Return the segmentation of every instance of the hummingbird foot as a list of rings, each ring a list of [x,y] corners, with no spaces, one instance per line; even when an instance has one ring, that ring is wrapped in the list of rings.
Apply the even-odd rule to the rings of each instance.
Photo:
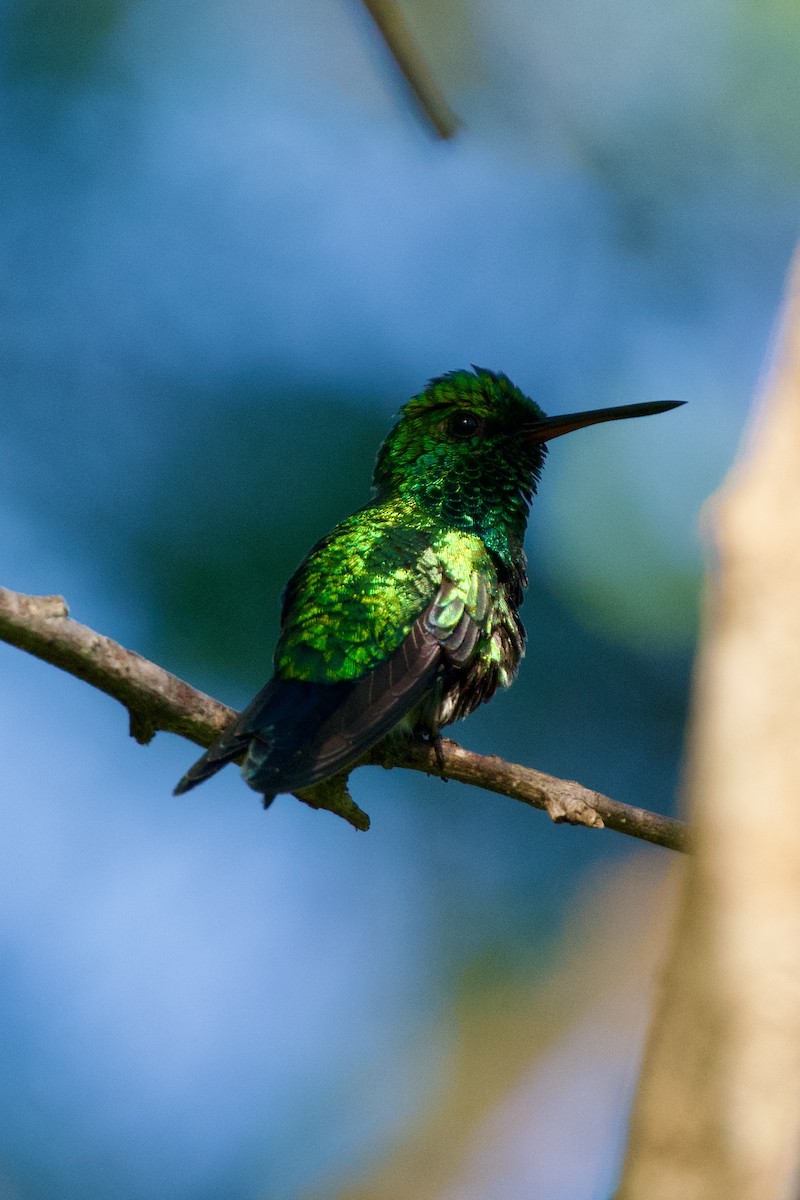
[[[441,773],[441,777],[444,782],[450,782],[445,772],[445,762],[443,748],[443,738],[439,732],[431,736],[430,740],[433,747],[439,769]]]
[[[445,782],[450,782],[445,772],[445,762],[443,748],[443,739],[439,730],[434,730],[428,729],[418,731],[417,736],[425,746],[433,749],[437,766],[441,779]]]

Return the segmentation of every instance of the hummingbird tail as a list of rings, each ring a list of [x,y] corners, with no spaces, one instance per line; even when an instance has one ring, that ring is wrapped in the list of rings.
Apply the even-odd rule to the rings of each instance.
[[[304,743],[312,740],[316,726],[338,706],[344,694],[352,689],[352,684],[317,685],[273,678],[197,761],[190,768],[175,787],[173,795],[182,795],[209,779],[229,763],[243,760],[243,775],[250,787],[263,794],[265,808],[280,791],[290,790],[297,772],[290,767],[301,754]],[[298,787],[305,784],[305,772],[301,766]]]
[[[254,699],[196,762],[190,768],[175,787],[173,794],[178,796],[184,794],[213,776],[226,765],[244,756],[253,737],[252,720],[254,712],[259,712],[268,705],[274,694],[274,681],[270,681]]]
[[[246,745],[232,746],[229,750],[224,746],[222,737],[209,748],[207,752],[192,765],[173,790],[173,795],[180,795],[184,794],[213,776],[226,765],[244,752]]]

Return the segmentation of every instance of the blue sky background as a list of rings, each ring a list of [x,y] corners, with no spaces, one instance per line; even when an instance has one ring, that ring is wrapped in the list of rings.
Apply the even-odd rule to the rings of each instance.
[[[311,543],[366,497],[374,453],[399,405],[432,375],[473,362],[506,372],[550,413],[641,400],[687,399],[679,413],[568,437],[553,446],[530,528],[529,654],[515,688],[457,730],[465,744],[572,777],[624,800],[669,810],[678,778],[701,567],[697,512],[729,464],[762,369],[797,225],[800,17],[776,3],[523,2],[408,4],[407,13],[464,128],[452,144],[434,140],[417,117],[369,21],[355,0],[153,4],[143,0],[9,0],[0,13],[1,233],[0,583],[22,591],[65,594],[75,616],[238,706],[267,678],[281,585]],[[353,778],[354,796],[374,818],[368,836],[284,797],[265,816],[233,770],[185,800],[169,796],[194,748],[162,734],[145,750],[127,738],[125,715],[103,696],[10,648],[0,646],[0,956],[0,1193],[16,1200],[355,1197],[360,1181],[388,1171],[385,1195],[485,1200],[500,1194],[492,1156],[511,1126],[536,1155],[503,1151],[502,1195],[595,1200],[612,1186],[644,1023],[646,972],[642,965],[627,1033],[599,1023],[597,1054],[586,1051],[600,984],[581,975],[554,1026],[539,1005],[588,951],[564,933],[611,887],[608,915],[653,903],[667,857],[610,835],[552,827],[543,816],[464,787],[373,770]],[[412,1187],[393,1166],[425,1114],[446,1111],[473,1046],[458,1014],[477,997],[489,1013],[520,980],[519,1019],[550,1032],[518,1056],[532,1084],[476,1083],[474,1138],[440,1147],[442,1178]],[[576,1163],[542,1116],[591,1096],[607,1113]],[[517,1036],[498,1019],[494,1062]],[[494,1117],[517,1096],[518,1123]]]

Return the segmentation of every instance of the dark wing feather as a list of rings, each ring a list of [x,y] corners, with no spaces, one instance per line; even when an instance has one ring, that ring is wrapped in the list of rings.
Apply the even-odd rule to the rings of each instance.
[[[422,698],[434,684],[442,663],[442,647],[426,622],[427,610],[414,623],[407,636],[393,654],[358,680],[347,684],[298,684],[293,681],[275,681],[285,696],[292,687],[304,686],[313,690],[318,699],[319,707],[313,719],[302,729],[284,725],[282,713],[279,724],[289,735],[282,738],[277,729],[272,736],[254,735],[242,773],[250,786],[267,795],[309,787],[352,763],[389,732]],[[329,704],[331,691],[341,689],[333,706]]]
[[[242,772],[249,785],[269,798],[277,794],[309,787],[352,763],[385,736],[434,688],[445,667],[463,667],[472,655],[480,634],[479,626],[468,613],[455,585],[445,578],[434,599],[416,619],[407,635],[392,654],[357,680],[330,684],[273,678],[202,758],[187,773],[174,791],[182,794],[217,772],[222,766],[246,754]]]
[[[272,678],[197,762],[187,771],[174,790],[175,795],[183,794],[214,775],[227,764],[244,756],[254,738],[267,738],[282,733],[284,742],[292,731],[297,739],[313,736],[313,731],[343,700],[345,692],[352,688],[353,684],[333,684],[326,688],[313,684]]]

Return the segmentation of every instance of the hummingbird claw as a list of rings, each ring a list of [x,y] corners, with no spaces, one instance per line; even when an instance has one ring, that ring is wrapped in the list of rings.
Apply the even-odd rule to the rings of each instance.
[[[443,739],[440,732],[435,733],[431,732],[427,734],[425,739],[429,745],[433,748],[441,778],[443,782],[450,782],[445,772],[445,761],[443,749]]]

